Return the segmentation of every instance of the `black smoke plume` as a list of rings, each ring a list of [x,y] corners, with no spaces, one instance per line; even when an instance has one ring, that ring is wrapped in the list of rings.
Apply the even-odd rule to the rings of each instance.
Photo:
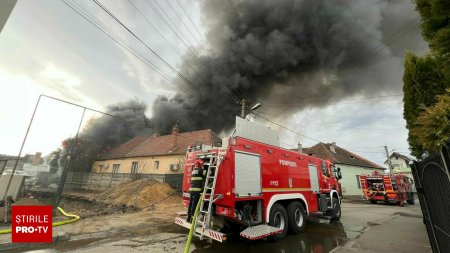
[[[119,117],[128,121],[119,119],[106,115],[101,115],[97,118],[92,118],[80,132],[77,141],[73,138],[69,138],[63,141],[59,164],[60,167],[65,166],[68,156],[74,147],[69,169],[77,171],[90,171],[92,163],[113,148],[129,140],[135,136],[149,134],[153,132],[148,119],[145,114],[146,109],[146,105],[142,102],[131,100],[127,102],[111,105],[107,107],[106,113]],[[137,122],[141,125],[134,124],[127,121]]]
[[[160,128],[167,130],[179,119],[182,130],[210,128],[217,132],[228,130],[233,127],[235,116],[239,114],[240,108],[236,101],[244,97],[254,102],[263,102],[265,111],[276,111],[269,105],[282,104],[296,105],[285,109],[283,113],[294,112],[311,105],[311,99],[325,100],[329,99],[338,100],[351,96],[385,92],[400,91],[401,85],[393,86],[389,74],[385,76],[378,73],[392,73],[401,69],[392,69],[388,63],[382,62],[390,53],[387,48],[379,48],[382,43],[382,35],[381,26],[390,26],[384,23],[383,10],[389,9],[389,4],[396,5],[387,1],[307,0],[233,0],[229,1],[215,0],[202,1],[203,21],[207,28],[207,41],[213,52],[205,53],[200,55],[186,54],[181,66],[181,72],[194,84],[201,94],[197,94],[192,87],[184,85],[195,94],[188,95],[180,90],[173,98],[159,97],[153,104],[153,123]],[[402,15],[397,11],[391,15]]]

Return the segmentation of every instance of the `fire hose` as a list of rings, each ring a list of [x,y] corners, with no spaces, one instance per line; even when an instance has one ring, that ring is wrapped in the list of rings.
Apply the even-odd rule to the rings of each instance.
[[[75,222],[79,220],[81,218],[77,215],[73,214],[69,214],[65,212],[62,208],[58,207],[58,211],[64,215],[64,216],[72,218],[72,219],[56,222],[55,222],[51,225],[54,227],[63,225]],[[0,230],[0,234],[7,234],[12,232],[11,228],[6,230]]]
[[[192,219],[192,222],[185,249],[184,253],[189,253],[191,243],[194,231],[195,231],[195,225],[197,218],[198,213],[200,208],[200,205],[203,200],[203,195],[201,195],[198,202],[195,210],[194,215]]]

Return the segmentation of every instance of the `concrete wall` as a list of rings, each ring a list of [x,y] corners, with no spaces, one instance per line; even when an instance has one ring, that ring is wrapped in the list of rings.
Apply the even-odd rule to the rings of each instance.
[[[66,180],[65,189],[72,189],[95,190],[105,190],[118,185],[124,182],[133,180],[150,178],[162,182],[167,183],[173,187],[177,189],[181,190],[183,174],[140,174],[118,173],[95,173],[73,172],[69,172]]]
[[[119,169],[118,173],[131,173],[132,163],[137,162],[138,166],[137,173],[154,174],[183,174],[184,155],[167,155],[165,156],[159,156],[139,157],[131,158],[113,159],[102,161],[95,161],[92,167],[92,172],[101,173],[112,173],[113,171],[114,164],[119,164]]]
[[[8,196],[12,196],[13,199],[16,200],[20,193],[21,189],[22,189],[25,178],[24,176],[20,176],[14,175],[11,181],[11,183],[8,190]],[[8,183],[11,177],[11,175],[1,175],[0,178],[0,200],[3,200],[5,196]]]
[[[342,178],[341,180],[340,180],[343,191],[344,198],[346,196],[362,196],[362,192],[360,187],[359,180],[357,180],[357,175],[367,174],[371,174],[376,169],[365,168],[356,166],[341,164],[336,164],[336,168],[337,167],[341,168]],[[382,170],[378,170],[376,171],[382,172]]]

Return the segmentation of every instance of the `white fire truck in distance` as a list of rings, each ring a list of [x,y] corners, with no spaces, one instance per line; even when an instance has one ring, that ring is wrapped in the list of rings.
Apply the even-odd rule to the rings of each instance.
[[[339,182],[341,178],[340,169],[335,167],[331,162],[291,150],[280,148],[278,142],[278,136],[275,131],[259,124],[242,119],[237,118],[235,135],[231,137],[220,147],[193,147],[188,150],[185,161],[183,185],[183,202],[186,207],[189,203],[189,191],[191,172],[197,159],[203,159],[207,172],[199,214],[195,220],[194,234],[201,239],[207,237],[221,242],[225,240],[230,232],[238,232],[242,237],[252,240],[264,238],[275,241],[284,238],[288,231],[295,234],[303,231],[306,224],[306,217],[312,213],[320,213],[334,220],[339,220],[341,216],[341,190]],[[191,228],[191,223],[187,222],[180,211],[180,216],[175,218],[175,223],[187,228]]]

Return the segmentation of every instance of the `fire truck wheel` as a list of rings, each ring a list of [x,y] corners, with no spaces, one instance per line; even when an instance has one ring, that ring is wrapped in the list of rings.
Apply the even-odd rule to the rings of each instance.
[[[298,201],[294,201],[289,204],[287,208],[288,222],[289,224],[288,229],[290,233],[297,234],[301,232],[305,229],[306,221],[305,212],[304,208],[301,203],[298,202]]]
[[[370,200],[370,203],[373,204],[377,204],[377,201],[375,200]]]
[[[341,216],[341,207],[339,201],[339,199],[334,197],[333,200],[333,207],[331,211],[331,219],[336,221],[340,220]]]
[[[287,214],[285,208],[281,205],[277,203],[275,203],[272,207],[270,211],[269,220],[269,225],[275,227],[279,228],[283,230],[282,232],[269,237],[268,239],[271,241],[278,241],[282,239],[287,236],[286,235],[288,230],[288,219]]]

